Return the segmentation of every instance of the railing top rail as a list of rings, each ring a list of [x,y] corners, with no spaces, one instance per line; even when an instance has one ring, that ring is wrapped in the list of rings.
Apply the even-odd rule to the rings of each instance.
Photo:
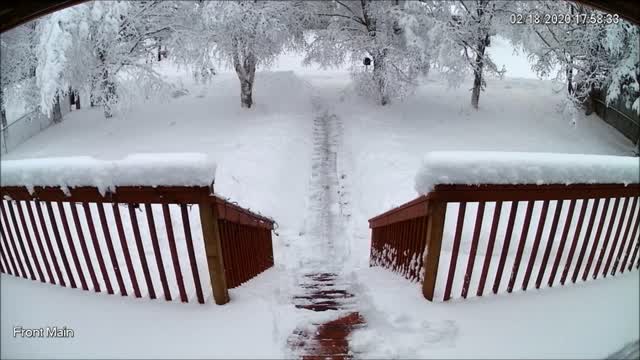
[[[27,200],[78,202],[110,203],[157,204],[196,204],[207,203],[216,204],[220,219],[233,221],[247,225],[263,227],[273,229],[273,220],[244,209],[221,198],[213,195],[211,186],[159,186],[155,187],[149,186],[118,186],[113,190],[102,194],[97,187],[76,187],[65,189],[58,187],[34,187],[32,192],[25,186],[1,186],[0,191],[0,196],[9,198],[13,200]]]
[[[424,195],[413,200],[379,215],[374,217],[369,220],[370,228],[384,226],[388,224],[411,219],[418,217],[425,216],[427,213],[426,203],[427,204],[428,197]]]
[[[480,201],[517,201],[540,200],[562,200],[619,197],[640,195],[640,184],[633,184],[551,184],[537,185],[533,184],[503,185],[482,184],[478,185],[437,185],[434,190],[427,195],[428,200],[438,200],[446,202],[454,202],[465,201],[469,202]]]
[[[160,186],[156,187],[146,186],[120,186],[111,191],[102,194],[97,187],[84,186],[80,187],[71,187],[64,190],[60,187],[45,187],[35,186],[31,192],[26,186],[2,186],[0,190],[0,195],[9,197],[15,200],[33,200],[79,202],[94,202],[98,203],[107,202],[132,203],[166,203],[187,204],[213,201],[209,197],[211,190],[208,186],[197,187],[181,186]]]
[[[537,185],[533,184],[505,185],[486,184],[474,185],[436,185],[434,190],[398,207],[392,209],[369,220],[370,229],[401,221],[427,215],[427,203],[432,200],[446,202],[510,201],[549,200],[562,200],[640,196],[640,183],[626,184],[555,184]]]

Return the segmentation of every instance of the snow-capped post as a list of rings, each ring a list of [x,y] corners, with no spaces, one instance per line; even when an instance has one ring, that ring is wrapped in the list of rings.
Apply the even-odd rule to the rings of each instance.
[[[439,263],[444,227],[446,208],[446,202],[435,200],[429,200],[427,203],[427,228],[425,244],[425,250],[423,256],[423,263],[424,275],[422,287],[422,291],[425,298],[430,301],[433,301]]]
[[[211,285],[215,302],[220,306],[229,302],[229,297],[225,274],[220,234],[218,224],[217,206],[215,202],[205,202],[199,204],[199,211],[204,243],[207,257],[207,261]]]

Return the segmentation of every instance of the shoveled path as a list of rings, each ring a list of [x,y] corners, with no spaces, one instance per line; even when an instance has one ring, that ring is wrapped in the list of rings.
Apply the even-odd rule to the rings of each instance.
[[[322,323],[312,323],[295,330],[289,339],[288,344],[297,356],[303,359],[348,359],[354,356],[349,349],[348,336],[354,328],[365,326],[365,321],[357,310],[357,298],[347,290],[352,286],[344,277],[340,276],[341,268],[345,255],[345,244],[340,242],[341,219],[338,213],[340,198],[340,181],[337,172],[337,151],[341,135],[341,125],[338,118],[332,114],[316,98],[315,106],[317,115],[314,121],[314,148],[312,165],[311,194],[307,233],[305,245],[308,249],[305,259],[300,259],[304,270],[298,280],[298,290],[292,300],[295,307],[306,311],[319,312],[333,311],[337,312],[335,320]]]

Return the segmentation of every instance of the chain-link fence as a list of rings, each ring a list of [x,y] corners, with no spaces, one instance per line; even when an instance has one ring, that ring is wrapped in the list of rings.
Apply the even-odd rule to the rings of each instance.
[[[42,113],[39,109],[31,111],[4,127],[0,128],[0,153],[5,154],[12,150],[30,138],[52,125],[52,118]],[[70,102],[68,95],[61,98],[61,109],[63,117],[71,111]]]

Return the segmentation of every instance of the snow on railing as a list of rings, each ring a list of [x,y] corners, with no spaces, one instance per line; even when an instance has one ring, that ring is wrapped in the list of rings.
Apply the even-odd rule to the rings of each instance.
[[[478,152],[439,152],[428,154],[416,179],[416,188],[421,196],[411,202],[372,218],[369,222],[372,230],[371,266],[382,266],[413,280],[422,282],[424,296],[430,300],[439,299],[448,300],[458,294],[465,299],[471,292],[480,297],[489,291],[496,293],[556,286],[614,275],[639,267],[640,189],[638,158],[611,156]]]
[[[200,154],[156,154],[130,156],[120,161],[104,161],[86,157],[3,161],[0,212],[0,272],[43,282],[87,290],[155,299],[162,297],[169,301],[178,298],[184,303],[195,299],[202,304],[211,292],[216,303],[223,304],[229,301],[227,289],[240,285],[273,265],[272,238],[273,220],[253,213],[214,195],[212,183],[216,165]]]
[[[216,164],[204,154],[196,153],[158,153],[154,154],[136,154],[130,155],[120,160],[101,160],[86,156],[53,158],[41,158],[18,160],[8,160],[0,162],[1,169],[0,182],[1,186],[24,186],[31,189],[37,186],[45,187],[51,186],[64,188],[86,186],[97,187],[102,195],[109,190],[119,186],[210,186],[215,178]]]
[[[541,153],[465,151],[444,151],[442,152],[430,152],[425,156],[421,167],[416,176],[416,191],[420,194],[428,194],[437,184],[458,184],[466,185],[489,184],[533,184],[537,185],[548,184],[623,184],[638,183],[640,175],[640,160],[636,157],[573,154]]]

